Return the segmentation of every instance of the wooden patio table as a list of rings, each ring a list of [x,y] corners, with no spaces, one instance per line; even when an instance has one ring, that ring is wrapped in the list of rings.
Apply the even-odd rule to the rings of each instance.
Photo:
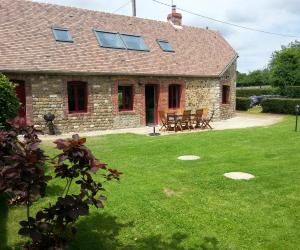
[[[181,120],[183,115],[184,114],[178,113],[168,113],[167,115],[167,119],[174,119],[174,131],[177,132],[177,128],[180,127],[182,132]],[[189,119],[190,124],[189,127],[192,127],[191,122],[193,116],[195,116],[195,114],[190,114]]]

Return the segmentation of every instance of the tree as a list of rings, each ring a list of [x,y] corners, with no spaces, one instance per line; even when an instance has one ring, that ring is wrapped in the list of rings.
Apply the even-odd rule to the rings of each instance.
[[[269,85],[270,83],[270,73],[268,68],[261,70],[256,70],[252,71],[247,74],[238,72],[237,75],[237,82],[239,86],[260,86]]]
[[[300,85],[300,42],[296,41],[291,43],[287,46],[282,46],[281,51],[275,51],[272,55],[270,64],[270,68],[272,80],[272,84],[279,87],[283,89],[288,86]]]
[[[19,101],[15,93],[15,89],[14,85],[10,82],[9,81],[7,77],[0,73],[0,127],[7,127],[7,125],[6,121],[9,119],[15,118],[17,114],[19,106]]]

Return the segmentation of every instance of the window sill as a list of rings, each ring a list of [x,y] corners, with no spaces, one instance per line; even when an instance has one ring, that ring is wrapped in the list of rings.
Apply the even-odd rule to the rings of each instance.
[[[91,114],[88,112],[85,111],[81,112],[75,112],[67,113],[68,116],[71,117],[85,116]]]
[[[119,115],[136,115],[136,112],[133,110],[119,110]]]

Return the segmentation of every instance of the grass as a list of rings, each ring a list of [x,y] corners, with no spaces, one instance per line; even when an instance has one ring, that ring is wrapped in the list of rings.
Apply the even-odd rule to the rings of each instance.
[[[71,242],[70,249],[160,249],[184,250],[189,249],[205,249],[216,246],[220,249],[299,249],[300,229],[300,171],[299,162],[300,134],[293,131],[294,119],[288,116],[283,122],[269,127],[185,134],[157,137],[149,137],[129,134],[119,135],[110,135],[88,139],[88,145],[99,159],[124,173],[120,183],[110,183],[106,186],[108,198],[105,209],[100,210],[92,209],[89,217],[81,219],[78,224],[79,230],[76,238]],[[9,208],[7,224],[7,244],[11,249],[25,241],[17,235],[18,223],[25,215],[25,207]],[[34,204],[34,210],[55,201],[56,196],[62,192],[63,182],[55,180],[50,182],[47,197]],[[253,174],[257,177],[250,181],[236,181],[224,178],[223,173],[231,171],[243,171]],[[193,154],[201,156],[201,160],[188,162],[178,161],[177,157],[186,154]],[[47,153],[52,155],[56,152],[48,145],[44,145]],[[0,230],[0,240],[5,239],[4,232]]]
[[[259,113],[262,113],[262,107],[260,106],[256,106],[252,108],[251,108],[246,112],[250,113],[257,114]]]

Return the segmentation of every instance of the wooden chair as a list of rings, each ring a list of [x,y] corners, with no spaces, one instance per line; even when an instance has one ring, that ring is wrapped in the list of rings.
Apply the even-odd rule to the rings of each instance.
[[[183,127],[190,130],[191,126],[191,110],[184,110],[182,116],[178,121],[178,125],[182,132],[183,128]]]
[[[161,131],[161,130],[165,129],[167,131],[173,129],[175,130],[175,112],[173,113],[167,113],[164,111],[158,111],[160,119],[162,124],[159,130]]]
[[[204,129],[208,128],[209,127],[211,129],[213,129],[210,124],[210,123],[212,120],[214,116],[215,111],[213,109],[213,111],[210,117],[208,118],[204,118],[202,124],[201,128]]]
[[[196,110],[196,112],[191,122],[194,128],[198,128],[202,126],[203,120],[203,111],[205,110],[201,109],[197,109],[199,110]]]
[[[204,119],[208,119],[208,116],[209,110],[206,106],[204,109],[203,107],[203,113],[202,118]]]
[[[159,130],[161,131],[164,127],[167,131],[168,129],[168,124],[165,111],[158,111],[160,119],[162,124]]]
[[[173,128],[176,133],[177,124],[176,115],[176,113],[175,112],[168,112],[167,115],[167,124],[168,130],[171,130]]]

